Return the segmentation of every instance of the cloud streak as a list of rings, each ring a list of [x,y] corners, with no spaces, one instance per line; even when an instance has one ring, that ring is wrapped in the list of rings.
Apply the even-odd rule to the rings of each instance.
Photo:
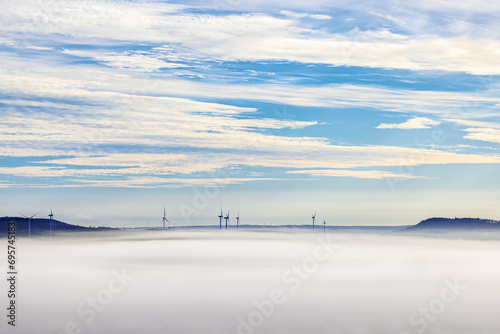
[[[468,128],[463,131],[465,131],[469,133],[463,138],[474,140],[484,141],[489,142],[496,143],[500,143],[500,131],[499,129],[489,128]]]
[[[324,170],[306,170],[288,171],[287,174],[305,174],[313,176],[343,177],[349,177],[365,179],[372,179],[395,178],[407,178],[405,179],[417,178],[416,176],[412,175],[394,173],[382,171],[374,170],[336,170],[332,169],[328,170],[322,169]]]
[[[190,58],[209,57],[215,60],[231,61],[250,60],[254,61],[281,60],[306,63],[319,63],[340,66],[354,66],[424,70],[461,71],[474,74],[500,74],[500,63],[497,54],[500,49],[500,41],[489,35],[472,38],[464,34],[435,36],[431,31],[414,35],[393,33],[385,27],[390,20],[378,21],[374,17],[369,29],[354,29],[345,33],[323,31],[318,28],[300,25],[295,18],[304,16],[322,20],[328,17],[308,13],[302,14],[291,11],[284,12],[289,18],[282,18],[267,14],[246,13],[242,14],[218,15],[190,13],[183,11],[187,7],[163,3],[101,3],[95,7],[93,2],[52,2],[41,7],[40,3],[27,1],[22,4],[8,1],[0,20],[10,23],[3,28],[7,34],[24,33],[31,28],[33,34],[49,35],[60,34],[74,38],[141,42],[161,44],[179,44],[190,53],[179,56]],[[121,56],[108,54],[96,57],[107,63],[120,67],[135,67],[133,59],[151,70],[161,67],[161,61],[135,54]],[[39,16],[41,22],[33,21]],[[92,11],[87,8],[99,8]],[[402,14],[404,18],[411,16]]]
[[[422,117],[417,117],[419,118],[414,118],[410,119],[404,123],[394,124],[383,123],[376,127],[378,129],[427,129],[437,125],[441,124],[441,122],[435,121],[428,118]]]

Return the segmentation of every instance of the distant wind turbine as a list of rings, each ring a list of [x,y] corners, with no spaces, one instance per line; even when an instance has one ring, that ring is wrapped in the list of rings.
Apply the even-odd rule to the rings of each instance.
[[[237,230],[239,227],[239,221],[240,217],[239,216],[239,211],[238,214],[236,218],[237,222]]]
[[[324,227],[324,235],[326,232],[326,223],[325,219],[323,223]]]
[[[229,210],[226,217],[224,217],[226,225],[226,231],[228,227],[229,214]]]
[[[164,206],[164,214],[162,220],[163,225],[163,229],[165,229],[165,222],[168,222],[170,225],[170,223],[166,217],[166,213],[165,208]]]
[[[49,226],[50,231],[49,234],[49,238],[51,241],[52,233],[52,226],[53,216],[54,216],[51,208],[51,211],[49,215],[48,215],[50,219]]]
[[[222,220],[224,217],[222,211],[222,206],[221,208],[221,212],[219,216],[218,217],[220,220],[220,231],[222,228]]]
[[[31,219],[40,213],[42,211],[40,211],[30,217],[24,216],[26,215],[21,214],[22,216],[28,219],[28,235],[30,239],[31,233]]]
[[[316,212],[316,210],[314,214],[312,217],[312,228],[314,229],[315,224]]]

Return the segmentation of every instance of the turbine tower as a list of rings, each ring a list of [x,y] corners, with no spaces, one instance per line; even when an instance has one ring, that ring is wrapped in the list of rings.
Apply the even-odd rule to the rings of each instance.
[[[50,220],[49,225],[50,232],[49,233],[49,239],[51,239],[52,235],[52,229],[53,213],[51,208],[51,211],[49,215],[48,215]]]
[[[22,214],[21,215],[26,218],[28,219],[28,235],[30,239],[31,233],[31,219],[40,213],[40,211],[35,214],[29,217]]]
[[[229,211],[228,210],[227,216],[224,217],[226,225],[226,231],[228,227],[229,214]]]
[[[324,227],[324,235],[326,232],[326,223],[325,219],[323,223]]]
[[[312,228],[314,229],[315,224],[316,212],[316,210],[314,214],[312,217]]]
[[[238,214],[236,218],[237,222],[237,230],[239,227],[239,217],[240,219],[239,215],[239,211]]]
[[[222,212],[222,208],[221,207],[221,212],[219,216],[218,217],[220,220],[220,231],[222,228],[222,220],[224,217]]]
[[[164,206],[164,215],[162,219],[163,227],[164,230],[165,228],[165,222],[168,222],[170,225],[170,223],[166,217],[166,213],[165,208]]]

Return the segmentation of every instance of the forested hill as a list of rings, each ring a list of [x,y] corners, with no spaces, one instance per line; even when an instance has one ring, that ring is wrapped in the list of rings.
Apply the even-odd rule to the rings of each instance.
[[[7,234],[8,228],[9,223],[15,223],[16,227],[16,235],[20,236],[24,236],[28,235],[28,218],[20,217],[0,217],[0,234]],[[52,232],[59,232],[64,231],[68,232],[89,231],[95,231],[109,228],[94,228],[74,225],[59,221],[54,219],[52,222]],[[32,218],[31,221],[31,235],[35,235],[48,234],[50,230],[50,219],[42,218]]]
[[[456,230],[477,230],[492,229],[496,229],[500,230],[500,221],[496,220],[475,218],[430,218],[420,222],[416,225],[406,228],[405,231],[420,230],[429,230],[436,229],[453,231]]]

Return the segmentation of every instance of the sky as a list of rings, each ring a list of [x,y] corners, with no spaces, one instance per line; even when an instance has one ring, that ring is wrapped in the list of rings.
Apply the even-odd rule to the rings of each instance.
[[[0,139],[0,216],[35,214],[46,217],[52,208],[56,219],[87,226],[160,226],[164,206],[169,220],[176,226],[218,224],[221,207],[233,226],[239,212],[241,224],[310,224],[312,214],[317,211],[317,222],[332,225],[408,225],[432,216],[500,218],[500,175],[500,36],[500,4],[488,1],[278,1],[274,0],[156,1],[24,1],[0,0]]]

